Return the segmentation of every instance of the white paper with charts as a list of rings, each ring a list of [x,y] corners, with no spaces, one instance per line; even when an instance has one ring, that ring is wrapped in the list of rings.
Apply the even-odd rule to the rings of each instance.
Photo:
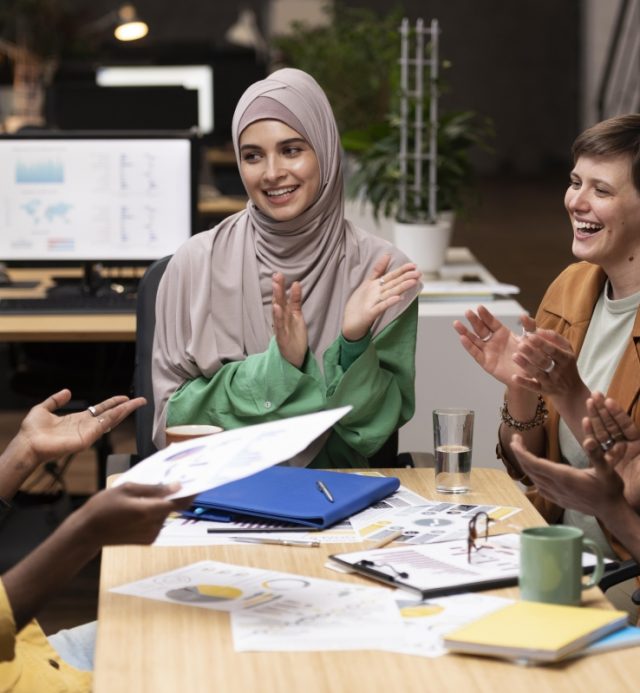
[[[461,540],[365,551],[358,551],[332,555],[330,559],[339,565],[364,576],[420,595],[424,598],[491,589],[516,584],[519,572],[519,534],[507,534],[489,537],[488,542],[482,542],[480,550],[472,550],[469,563],[467,540]],[[591,554],[583,552],[583,567],[593,566],[597,559]]]
[[[381,649],[390,640],[399,640],[403,637],[404,625],[391,590],[385,589],[212,561],[202,561],[179,569],[157,575],[112,589],[112,592],[182,605],[232,613],[233,636],[237,650],[326,650]]]
[[[119,477],[114,486],[128,481],[143,484],[166,484],[177,482],[181,484],[181,489],[170,497],[177,498],[195,495],[204,491],[256,473],[290,458],[299,453],[346,414],[353,407],[348,406],[241,428],[173,444],[140,462]]]
[[[469,521],[477,512],[485,512],[493,523],[501,522],[521,511],[518,507],[491,505],[479,505],[423,500],[418,504],[409,504],[393,508],[377,505],[350,518],[351,524],[362,539],[373,540],[381,540],[393,532],[402,531],[403,536],[395,541],[411,544],[424,544],[466,538],[468,531]]]

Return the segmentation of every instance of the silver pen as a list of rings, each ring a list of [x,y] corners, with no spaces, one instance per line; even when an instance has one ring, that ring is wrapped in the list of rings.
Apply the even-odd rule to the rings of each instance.
[[[334,498],[327,486],[321,481],[317,479],[316,485],[320,492],[332,503],[334,502]]]
[[[235,541],[246,543],[261,544],[267,544],[289,546],[320,547],[320,543],[319,541],[284,539],[260,537],[247,537],[231,536],[229,538]]]

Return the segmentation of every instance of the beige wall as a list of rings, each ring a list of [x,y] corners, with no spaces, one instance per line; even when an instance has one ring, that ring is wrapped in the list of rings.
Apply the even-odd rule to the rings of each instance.
[[[580,115],[583,129],[589,127],[599,120],[597,107],[598,93],[604,69],[611,36],[620,5],[620,0],[583,0],[582,29],[583,43],[581,59],[582,63],[582,90]]]

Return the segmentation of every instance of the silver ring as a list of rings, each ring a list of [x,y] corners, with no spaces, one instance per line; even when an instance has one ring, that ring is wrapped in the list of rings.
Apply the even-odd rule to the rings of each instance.
[[[385,282],[384,278],[380,278],[379,280],[379,284],[384,286]]]
[[[93,417],[99,416],[95,406],[91,405],[86,408]]]
[[[616,441],[613,437],[609,437],[605,442],[599,444],[604,452],[610,451],[609,450],[615,445]]]
[[[494,333],[490,331],[489,334],[484,337],[481,337],[481,341],[486,342],[487,342],[492,338]]]
[[[552,372],[556,365],[556,363],[552,358],[551,361],[548,367],[544,369],[542,369],[546,374],[550,374]]]

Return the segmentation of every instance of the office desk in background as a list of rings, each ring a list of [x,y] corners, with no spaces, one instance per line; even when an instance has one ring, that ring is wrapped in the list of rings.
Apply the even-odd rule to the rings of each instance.
[[[399,438],[400,451],[433,451],[431,412],[434,408],[452,406],[473,408],[475,413],[473,465],[501,467],[494,454],[497,436],[498,412],[503,396],[503,386],[485,373],[464,350],[452,325],[454,318],[463,319],[464,311],[484,303],[512,330],[519,330],[518,318],[525,311],[515,300],[485,297],[472,300],[420,300],[416,360],[416,411],[413,419],[401,428]],[[92,342],[135,342],[135,315],[0,315],[0,341],[9,342],[83,341]],[[495,283],[494,279],[466,248],[450,248],[444,273],[450,278],[477,274],[485,283]],[[0,297],[43,295],[51,276],[77,276],[79,270],[67,269],[11,269],[11,275],[16,280],[38,279],[43,283],[36,289],[0,289]]]
[[[0,319],[0,341],[6,342],[135,342],[136,320],[135,314],[44,314],[1,314]],[[34,288],[0,288],[0,297],[5,298],[35,297],[44,296],[47,288],[52,285],[51,276],[72,277],[81,277],[81,271],[76,268],[51,268],[43,269],[11,268],[10,274],[13,281],[36,281],[40,283]],[[144,268],[117,268],[112,275],[114,279],[141,276]]]
[[[631,691],[637,688],[637,649],[621,650],[547,667],[527,668],[486,658],[449,655],[433,659],[373,650],[304,652],[234,652],[228,613],[110,593],[110,588],[203,560],[211,560],[375,586],[379,585],[351,575],[338,574],[323,567],[328,554],[358,549],[359,545],[335,544],[312,549],[274,546],[107,547],[102,556],[94,693],[121,691],[159,693],[179,691],[217,691],[227,693],[396,693],[424,693],[427,689],[465,693],[508,691],[553,691],[557,693],[592,690]],[[502,504],[522,507],[523,511],[508,519],[510,525],[521,527],[544,524],[542,519],[506,473],[492,469],[472,470],[472,492],[452,499],[458,502]],[[386,470],[399,477],[404,485],[429,498],[451,501],[451,497],[435,494],[433,471],[425,469]],[[591,606],[610,607],[598,588],[585,592],[584,602]],[[517,597],[516,587],[494,591],[502,596]]]
[[[458,335],[451,325],[456,318],[465,322],[464,312],[484,304],[511,330],[518,332],[520,328],[518,319],[526,311],[514,298],[496,298],[489,295],[476,297],[457,297],[444,300],[420,298],[416,355],[416,378],[415,385],[416,407],[414,416],[399,432],[399,451],[433,451],[432,410],[441,407],[459,407],[473,409],[475,413],[473,452],[473,466],[502,468],[502,463],[496,459],[495,451],[500,409],[505,387],[487,374],[468,354],[460,344]],[[486,284],[495,284],[497,280],[475,259],[468,248],[448,248],[446,264],[442,271],[444,280],[460,279],[464,276],[475,276]]]

